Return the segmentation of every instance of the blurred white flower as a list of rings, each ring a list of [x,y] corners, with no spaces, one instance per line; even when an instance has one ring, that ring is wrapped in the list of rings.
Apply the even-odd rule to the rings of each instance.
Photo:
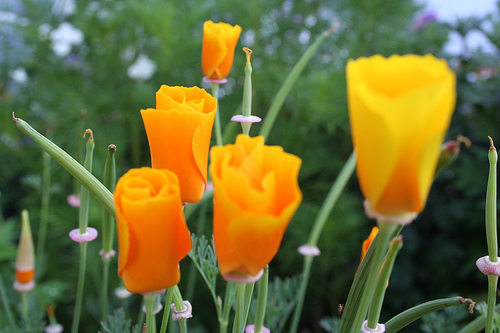
[[[141,54],[136,60],[127,70],[127,74],[131,79],[138,80],[146,80],[152,77],[156,70],[156,63],[150,59],[145,55]]]
[[[50,36],[52,43],[52,48],[55,54],[60,57],[64,57],[69,54],[73,45],[80,45],[84,39],[84,35],[82,31],[74,27],[70,22],[64,22],[59,25],[59,27],[51,31]]]
[[[13,81],[20,84],[24,84],[27,81],[28,77],[28,76],[25,69],[21,67],[10,71],[9,74]]]
[[[76,5],[75,0],[54,0],[52,11],[53,13],[62,17],[66,17],[71,15],[75,13],[76,11]]]
[[[41,40],[46,40],[49,38],[52,27],[50,24],[46,23],[44,23],[38,27],[38,31],[39,37]]]
[[[18,16],[13,12],[7,11],[0,11],[0,23],[14,23],[18,20]]]

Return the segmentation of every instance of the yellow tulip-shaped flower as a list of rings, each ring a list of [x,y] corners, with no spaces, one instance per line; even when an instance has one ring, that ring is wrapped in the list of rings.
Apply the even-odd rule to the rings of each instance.
[[[206,187],[208,156],[212,129],[215,117],[216,107],[216,99],[202,89],[195,87],[171,87],[163,85],[156,94],[156,109],[141,110],[142,116],[148,139],[151,153],[152,167],[156,169],[168,169],[174,172],[178,177],[181,190],[182,202],[195,203],[201,199]]]
[[[202,60],[202,69],[206,78],[212,80],[221,80],[226,78],[229,74],[231,70],[233,62],[235,48],[242,30],[239,25],[232,26],[226,23],[215,23],[211,21],[205,21],[203,29]]]
[[[119,262],[118,273],[122,278],[125,286],[130,292],[139,293],[145,293],[172,287],[180,281],[179,261],[188,254],[192,246],[190,235],[183,215],[179,184],[176,175],[168,170],[158,170],[144,167],[139,169],[132,169],[120,178],[116,186],[114,195],[117,223],[119,247]]]
[[[353,141],[357,156],[357,172],[360,185],[366,200],[367,214],[380,220],[404,224],[411,222],[420,211],[424,208],[431,185],[439,155],[439,148],[444,138],[454,109],[456,98],[455,86],[457,79],[444,60],[440,60],[431,55],[421,56],[414,55],[394,56],[387,58],[378,55],[349,62],[346,68],[349,111]]]
[[[264,137],[251,137],[241,134],[237,138],[235,144],[213,147],[211,151],[210,175],[214,185],[214,215],[213,230],[216,252],[221,273],[227,280],[229,276],[255,276],[273,259],[279,248],[285,230],[303,198],[297,182],[301,161],[297,156],[286,153],[278,146],[264,146]]]

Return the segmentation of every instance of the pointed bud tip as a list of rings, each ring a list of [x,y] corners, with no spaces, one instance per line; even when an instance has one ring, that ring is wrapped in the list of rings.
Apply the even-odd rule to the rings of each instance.
[[[91,142],[95,142],[94,141],[93,133],[91,129],[86,129],[83,135],[83,138],[85,138],[87,133],[90,135],[89,141]]]
[[[108,147],[108,150],[112,151],[116,151],[117,148],[116,147],[114,144],[110,144]]]
[[[243,47],[243,50],[246,54],[246,59],[247,63],[250,63],[250,58],[253,51],[249,48],[247,47]]]
[[[490,141],[490,146],[489,150],[491,151],[495,151],[496,149],[494,145],[493,140],[489,135],[488,137]]]
[[[12,111],[13,121],[14,123],[18,123],[16,122],[20,119],[16,117],[15,118],[15,113],[13,112]]]

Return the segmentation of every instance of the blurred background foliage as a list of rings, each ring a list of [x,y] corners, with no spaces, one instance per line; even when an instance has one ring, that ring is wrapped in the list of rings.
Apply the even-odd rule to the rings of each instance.
[[[330,187],[352,150],[346,99],[345,66],[348,59],[380,54],[432,53],[447,60],[457,75],[458,103],[448,135],[450,140],[461,134],[469,138],[473,146],[463,150],[458,160],[435,180],[426,209],[414,223],[403,230],[404,246],[397,259],[385,303],[382,321],[417,303],[458,294],[482,301],[487,281],[475,267],[475,260],[486,253],[483,210],[486,184],[488,135],[500,141],[500,78],[499,74],[500,22],[498,12],[484,17],[463,18],[452,24],[443,22],[410,0],[346,0],[330,1],[308,0],[207,0],[166,1],[162,0],[76,1],[74,10],[68,10],[66,0],[10,0],[0,2],[0,197],[2,213],[0,223],[0,267],[5,284],[10,285],[14,278],[15,246],[20,228],[20,209],[29,209],[36,241],[40,212],[41,175],[43,168],[42,151],[12,125],[12,111],[81,161],[83,153],[85,128],[92,128],[96,141],[94,173],[100,180],[108,144],[116,144],[118,177],[130,168],[150,165],[148,145],[139,110],[155,106],[155,93],[162,84],[209,87],[201,81],[201,47],[203,22],[210,19],[240,25],[243,30],[228,83],[221,87],[220,109],[223,125],[241,108],[244,58],[241,48],[245,45],[253,50],[253,113],[264,118],[273,98],[289,71],[314,39],[338,22],[339,27],[320,48],[287,99],[267,143],[280,145],[303,160],[300,178],[304,201],[288,229],[279,253],[270,266],[271,276],[283,278],[301,274],[302,258],[295,249],[306,241],[315,217]],[[359,260],[361,244],[375,223],[364,216],[359,188],[354,176],[330,217],[320,240],[321,255],[315,259],[300,327],[300,332],[322,332],[319,323],[323,317],[338,317],[338,305],[344,303]],[[50,221],[45,260],[37,264],[37,299],[42,307],[55,303],[57,317],[67,328],[72,315],[76,282],[78,249],[66,234],[77,225],[77,210],[66,203],[67,196],[77,191],[77,185],[61,167],[52,161]],[[88,277],[81,332],[97,332],[99,318],[100,244],[92,243],[89,249]],[[204,285],[198,284],[193,299],[195,317],[188,322],[195,333],[216,331],[215,311]],[[465,38],[470,31],[482,31],[494,47],[488,51],[469,49]],[[135,296],[124,301],[112,296],[113,307],[124,306],[125,313],[135,323],[141,299]],[[447,54],[444,47],[451,32],[463,36],[463,50],[458,54]],[[210,206],[193,214],[188,222],[192,231],[197,230],[197,220],[212,212]],[[93,200],[90,224],[99,228],[101,207]],[[226,142],[232,142],[239,128],[227,125]],[[420,332],[422,323],[417,322],[405,331]],[[187,258],[181,265],[186,278],[190,264]],[[20,297],[9,288],[8,292],[14,304]],[[114,286],[119,286],[116,269],[111,275]],[[0,328],[6,320],[0,310]],[[256,134],[260,125],[254,125],[252,133]],[[202,231],[209,237],[210,226]]]

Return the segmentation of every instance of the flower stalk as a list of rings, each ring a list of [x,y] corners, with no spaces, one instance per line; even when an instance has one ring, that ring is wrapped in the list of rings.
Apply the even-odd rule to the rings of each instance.
[[[498,263],[498,251],[497,228],[497,209],[496,205],[497,199],[497,165],[498,157],[497,152],[491,137],[489,137],[490,141],[490,147],[488,155],[489,163],[489,173],[487,186],[485,214],[486,232],[488,251],[490,263]],[[486,318],[485,333],[489,333],[493,332],[497,291],[498,275],[492,274],[488,274],[488,282],[487,313]]]
[[[339,197],[355,169],[356,161],[356,154],[353,152],[344,165],[323,203],[319,212],[314,222],[307,245],[312,246],[316,246],[325,224]],[[302,273],[302,278],[297,297],[297,301],[293,315],[290,330],[291,333],[297,332],[299,322],[311,269],[314,256],[304,256],[304,261]]]
[[[255,318],[254,329],[254,333],[260,333],[263,325],[265,316],[267,301],[268,286],[269,276],[269,268],[267,265],[264,270],[264,274],[258,283],[258,288],[257,305]]]
[[[113,249],[114,231],[115,233],[114,226],[115,225],[113,215],[111,214],[103,207],[102,216],[102,246],[101,255],[103,264],[102,275],[102,280],[101,303],[102,308],[101,315],[101,320],[105,320],[107,312],[108,304],[109,269],[110,262],[115,253]],[[103,183],[112,193],[114,190],[116,179],[116,168],[114,154],[116,150],[116,145],[109,145],[107,157],[105,161]]]
[[[78,278],[76,298],[71,333],[78,333],[82,308],[86,266],[87,248],[88,241],[79,241],[80,247],[80,258]],[[80,198],[81,202],[79,210],[79,234],[83,235],[87,234],[88,226],[89,205],[90,193],[82,184],[80,192]],[[92,172],[93,154],[94,147],[95,145],[92,131],[88,128],[84,134],[84,139],[87,133],[91,134],[86,145],[86,153],[84,163],[84,168],[90,173]]]
[[[211,92],[213,97],[216,98],[217,102],[215,118],[214,124],[214,128],[216,143],[216,145],[221,146],[223,145],[222,134],[221,124],[220,117],[220,112],[218,94],[219,96],[219,83],[213,82],[211,82]]]

